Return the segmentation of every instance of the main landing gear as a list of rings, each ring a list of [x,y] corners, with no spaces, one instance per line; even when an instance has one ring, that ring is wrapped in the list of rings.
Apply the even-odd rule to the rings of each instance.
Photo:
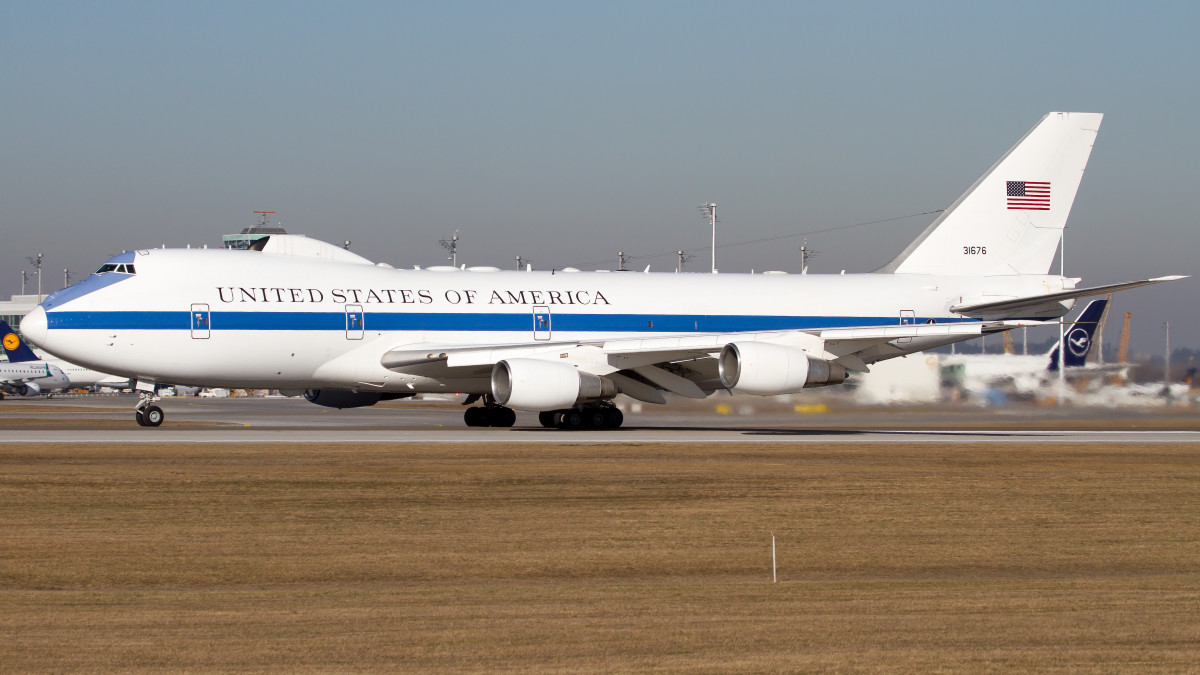
[[[139,391],[140,400],[135,409],[135,418],[139,426],[150,427],[157,427],[161,425],[165,419],[165,415],[162,409],[153,403],[160,400],[153,392]]]
[[[511,409],[497,404],[490,394],[482,397],[484,401],[484,407],[472,407],[467,409],[464,414],[464,419],[468,427],[512,427],[516,420],[516,413]],[[469,405],[479,399],[478,394],[469,398],[464,404]]]
[[[470,427],[512,427],[516,420],[516,414],[512,409],[497,405],[481,407],[472,407],[467,409],[464,414],[465,423]]]
[[[617,429],[623,424],[623,413],[613,405],[593,405],[561,410],[539,412],[539,420],[543,427],[567,430],[596,429]]]

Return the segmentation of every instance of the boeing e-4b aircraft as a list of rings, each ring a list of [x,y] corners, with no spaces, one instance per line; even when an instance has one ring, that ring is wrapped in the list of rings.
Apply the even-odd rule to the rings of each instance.
[[[838,383],[874,362],[1063,316],[1079,298],[1176,279],[1168,277],[1079,289],[1076,279],[1048,273],[1101,121],[1100,113],[1049,113],[902,252],[875,273],[832,275],[681,274],[500,271],[493,268],[402,270],[376,264],[332,245],[298,236],[270,235],[248,250],[141,250],[116,256],[79,284],[51,295],[21,322],[22,333],[47,351],[77,363],[134,379],[141,396],[135,416],[142,425],[157,426],[164,417],[153,396],[155,383],[306,391],[307,399],[322,406],[353,407],[423,392],[466,392],[484,404],[465,411],[469,426],[512,426],[516,410],[539,411],[541,424],[563,428],[621,426],[621,412],[610,402],[619,392],[645,402],[665,403],[665,392],[698,399],[720,390],[770,396]]]

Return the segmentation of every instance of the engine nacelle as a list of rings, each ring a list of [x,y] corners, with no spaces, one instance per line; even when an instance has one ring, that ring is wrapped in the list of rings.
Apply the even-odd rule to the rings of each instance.
[[[41,393],[41,387],[37,384],[33,382],[29,382],[19,385],[17,391],[20,396],[35,396]]]
[[[582,401],[609,398],[617,395],[616,386],[611,380],[579,371],[576,367],[568,363],[531,359],[507,359],[494,364],[491,378],[492,394],[498,403],[516,409],[535,411],[548,411],[569,408]]]
[[[412,396],[412,394],[404,393],[380,392],[356,392],[345,390],[327,389],[305,390],[304,398],[310,402],[322,406],[342,409],[371,406],[381,401],[392,400]]]
[[[737,392],[760,395],[773,395],[799,392],[804,388],[823,386],[841,383],[846,379],[847,373],[845,368],[839,364],[811,357],[804,351],[790,347],[766,343],[747,342],[727,344],[722,350],[718,362],[721,382],[725,387]]]

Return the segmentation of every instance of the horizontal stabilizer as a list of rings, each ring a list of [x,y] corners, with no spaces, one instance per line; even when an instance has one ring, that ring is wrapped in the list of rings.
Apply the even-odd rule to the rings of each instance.
[[[950,311],[968,316],[980,314],[995,314],[1035,308],[1052,303],[1100,295],[1187,278],[1188,275],[1172,275],[1152,279],[1086,288],[1080,288],[1048,294],[974,304],[951,306]]]

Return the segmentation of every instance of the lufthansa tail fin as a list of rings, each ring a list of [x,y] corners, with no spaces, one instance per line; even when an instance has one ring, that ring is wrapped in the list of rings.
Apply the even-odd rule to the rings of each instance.
[[[877,272],[973,276],[1028,274],[1042,275],[1049,272],[1103,116],[1099,113],[1051,112],[1044,117],[897,257]]]
[[[1108,300],[1093,300],[1084,310],[1066,333],[1065,338],[1067,345],[1063,358],[1064,363],[1067,368],[1084,366],[1093,343],[1095,334],[1098,329],[1099,323],[1106,309]],[[1057,372],[1059,365],[1059,346],[1057,343],[1050,353],[1048,371]]]
[[[9,361],[14,363],[40,360],[32,350],[6,322],[0,320],[0,336],[2,336],[3,348]]]

